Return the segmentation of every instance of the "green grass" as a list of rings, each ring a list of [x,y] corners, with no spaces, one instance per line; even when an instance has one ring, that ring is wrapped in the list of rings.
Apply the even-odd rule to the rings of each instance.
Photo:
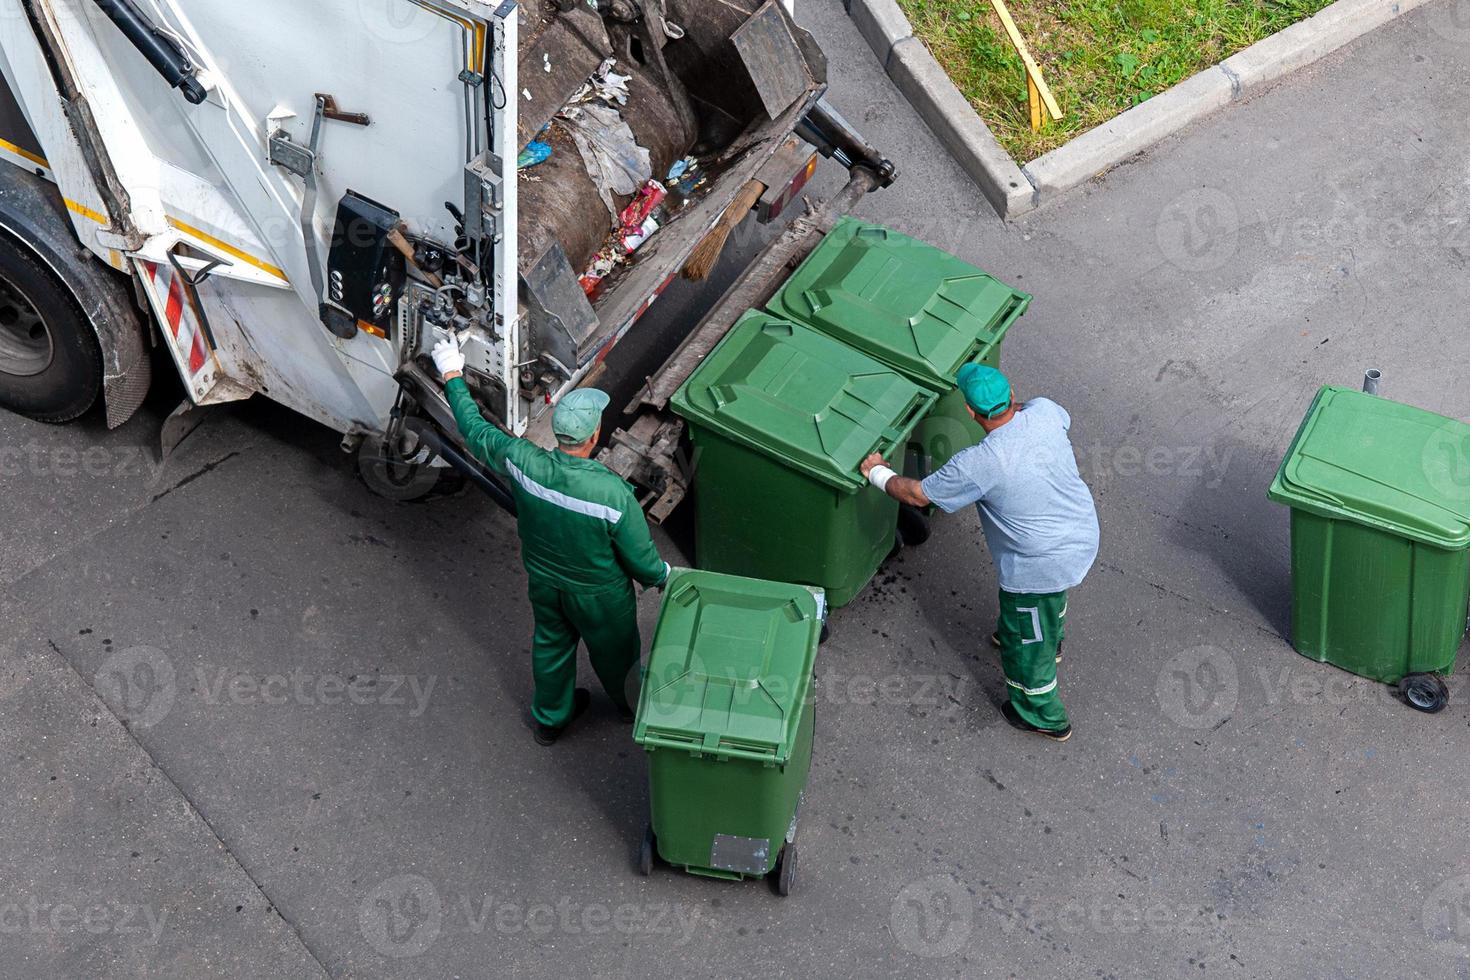
[[[1012,156],[1027,162],[1232,54],[1326,7],[1332,0],[1009,0],[1009,9],[1064,114],[1060,122],[1048,120],[1040,134],[1030,131],[1025,79],[1020,60],[989,0],[899,0],[913,27]]]

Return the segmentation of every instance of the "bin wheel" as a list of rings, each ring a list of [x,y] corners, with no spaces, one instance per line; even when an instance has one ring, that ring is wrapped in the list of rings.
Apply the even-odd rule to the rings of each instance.
[[[825,620],[822,623],[819,635],[819,645],[827,642],[830,638],[832,634],[832,630],[829,621]]]
[[[776,870],[776,888],[777,894],[783,897],[789,896],[795,888],[798,870],[798,851],[796,843],[787,843],[783,849],[778,860],[778,866]]]
[[[924,544],[929,538],[931,534],[931,528],[928,516],[919,508],[905,504],[900,506],[898,518],[898,530],[905,546],[918,546]]]
[[[1415,673],[1407,675],[1400,680],[1398,686],[1399,691],[1409,705],[1417,710],[1429,713],[1437,713],[1447,705],[1449,697],[1448,688],[1441,677],[1434,673]]]
[[[656,839],[651,824],[646,827],[640,846],[638,861],[638,871],[641,876],[651,876],[655,859],[655,853]]]

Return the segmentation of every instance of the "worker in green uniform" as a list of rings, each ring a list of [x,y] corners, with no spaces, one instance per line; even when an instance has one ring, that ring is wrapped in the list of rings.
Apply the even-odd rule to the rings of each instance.
[[[1080,475],[1068,434],[1071,419],[1063,408],[1047,398],[1035,398],[1017,406],[1009,382],[1001,372],[985,365],[967,364],[956,377],[971,415],[987,433],[981,442],[960,452],[923,482],[898,476],[877,453],[862,462],[860,471],[875,486],[904,503],[920,508],[935,504],[948,514],[975,503],[998,575],[999,613],[993,642],[1001,648],[1002,667],[1010,698],[1001,711],[1011,726],[1062,742],[1072,735],[1072,725],[1057,691],[1057,669],[1064,632],[1068,590],[1080,584],[1095,560],[1099,544],[1099,526],[1092,496]]]
[[[577,645],[585,640],[592,666],[624,722],[634,719],[625,690],[627,674],[638,661],[641,648],[633,583],[661,588],[671,570],[652,542],[646,519],[630,485],[592,458],[609,396],[595,388],[577,389],[563,396],[553,413],[552,426],[559,448],[547,451],[524,439],[512,437],[482,417],[462,376],[465,360],[456,339],[444,339],[432,352],[462,437],[473,456],[507,473],[518,510],[518,527],[535,624],[531,648],[535,687],[531,711],[535,741],[548,747],[588,707],[589,691],[575,686]]]

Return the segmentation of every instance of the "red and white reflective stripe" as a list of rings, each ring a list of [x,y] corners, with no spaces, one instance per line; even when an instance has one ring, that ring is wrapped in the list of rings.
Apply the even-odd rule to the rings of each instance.
[[[208,352],[202,331],[189,311],[181,277],[171,269],[155,263],[144,263],[148,269],[149,277],[160,290],[166,289],[166,300],[164,304],[164,318],[182,360],[186,362],[191,377],[201,371],[208,362]]]

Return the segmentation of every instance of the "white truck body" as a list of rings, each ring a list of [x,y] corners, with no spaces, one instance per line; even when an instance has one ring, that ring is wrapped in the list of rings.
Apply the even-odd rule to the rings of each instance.
[[[514,45],[515,16],[496,22],[492,4],[469,0],[417,4],[408,0],[255,0],[248,4],[149,0],[144,10],[181,39],[210,89],[208,101],[195,107],[176,94],[89,0],[44,0],[32,6],[46,21],[95,125],[95,139],[116,177],[119,193],[110,207],[58,95],[44,46],[19,0],[4,0],[0,28],[0,66],[45,153],[44,163],[10,143],[0,148],[13,163],[44,167],[66,200],[79,241],[114,268],[134,274],[193,400],[199,405],[234,400],[259,392],[344,433],[382,430],[397,393],[395,345],[366,331],[342,340],[320,326],[301,218],[304,181],[269,162],[268,137],[279,130],[301,145],[309,143],[317,92],[331,93],[342,106],[372,105],[369,127],[325,122],[318,161],[319,202],[312,217],[318,257],[327,254],[336,202],[349,189],[394,204],[411,228],[453,242],[453,220],[442,204],[463,197],[465,162],[486,145],[483,125],[468,133],[462,70],[482,68],[472,44],[495,28],[497,37]],[[506,221],[502,271],[511,277],[507,341],[514,345],[514,222]],[[211,259],[221,262],[199,286],[190,289],[178,269],[194,275]],[[498,70],[508,90],[515,82],[512,56]],[[516,180],[507,180],[505,207],[514,215]],[[513,134],[516,100],[507,100],[507,137]],[[510,423],[524,431],[524,415]]]
[[[549,441],[549,407],[588,376],[671,281],[743,188],[759,183],[782,207],[813,169],[815,148],[853,169],[856,196],[893,179],[892,169],[822,101],[826,64],[814,41],[792,21],[788,0],[251,0],[0,0],[0,159],[54,183],[77,243],[128,280],[196,406],[266,396],[344,434],[348,446],[372,436],[401,460],[466,467],[424,355],[450,330],[464,343],[470,386],[486,412],[513,434]],[[584,81],[610,68],[628,76],[629,103],[620,110],[656,180],[676,161],[698,159],[706,190],[688,194],[600,292],[577,281],[600,240],[616,243],[625,194],[614,200],[564,120]],[[110,317],[90,314],[101,345],[109,424],[118,425],[141,401],[148,361],[114,297]],[[0,250],[33,248],[63,282],[96,275],[68,265],[53,230],[14,200],[33,193],[0,180]],[[662,514],[682,493],[665,493],[676,431],[650,420],[641,437],[621,440],[619,471],[665,495]],[[555,145],[556,160],[526,174],[517,169],[521,148],[541,138]],[[684,351],[683,366],[734,320],[723,308]],[[28,338],[7,336],[0,321],[0,383]],[[76,281],[67,284],[80,308],[100,307]],[[777,276],[781,263],[767,261],[762,276]],[[754,297],[749,282],[730,301]]]

